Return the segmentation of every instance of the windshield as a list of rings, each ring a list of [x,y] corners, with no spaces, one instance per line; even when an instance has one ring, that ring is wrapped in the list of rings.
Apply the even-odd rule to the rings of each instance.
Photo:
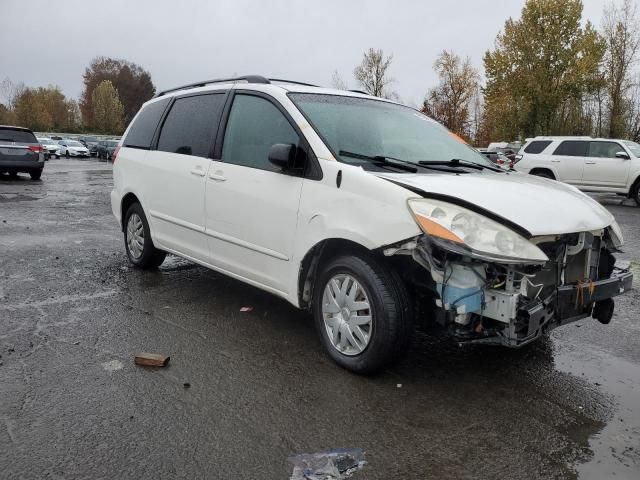
[[[40,138],[37,140],[42,144],[47,145],[51,145],[55,143],[52,141],[53,140]]]
[[[65,143],[69,146],[76,147],[85,147],[80,142],[71,140],[67,140]]]
[[[365,164],[368,160],[345,154],[348,152],[370,157],[386,157],[415,163],[422,162],[445,162],[456,159],[487,166],[493,165],[479,153],[441,125],[419,112],[408,107],[377,100],[355,97],[322,94],[290,93],[289,97],[312,124],[339,161],[359,165]]]
[[[96,142],[99,140],[95,137],[85,137],[84,140],[86,142]]]
[[[106,141],[105,143],[107,147],[114,147],[118,145],[118,141]]]
[[[624,141],[625,146],[630,150],[635,157],[640,157],[640,144],[630,141]]]

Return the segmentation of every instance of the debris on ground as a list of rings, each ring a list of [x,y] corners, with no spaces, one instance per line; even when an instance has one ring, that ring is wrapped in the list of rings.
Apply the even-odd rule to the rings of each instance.
[[[240,312],[251,312],[253,309],[253,307],[244,306],[246,307],[240,307]]]
[[[135,362],[137,365],[148,366],[165,367],[168,363],[171,357],[160,354],[148,353],[140,353],[135,356]]]
[[[365,463],[363,450],[357,448],[351,449],[340,448],[327,451],[310,454],[300,454],[288,457],[288,461],[295,466],[289,480],[340,480],[348,478],[356,471],[362,469]]]
[[[191,387],[191,384],[189,382],[185,382],[184,384],[183,382],[183,387],[186,389]]]

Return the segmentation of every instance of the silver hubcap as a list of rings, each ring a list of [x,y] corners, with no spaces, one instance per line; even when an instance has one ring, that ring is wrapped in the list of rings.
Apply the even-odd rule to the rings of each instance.
[[[144,229],[142,221],[140,217],[137,213],[133,213],[129,218],[127,226],[127,245],[132,256],[137,259],[142,255],[144,244]]]
[[[344,355],[352,356],[362,353],[370,341],[373,331],[372,316],[369,299],[363,287],[350,275],[340,274],[331,278],[325,287],[323,295],[322,310],[323,319],[327,334],[334,348]]]

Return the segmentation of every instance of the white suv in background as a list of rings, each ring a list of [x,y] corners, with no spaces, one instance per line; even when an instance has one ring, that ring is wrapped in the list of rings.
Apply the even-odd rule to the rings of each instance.
[[[613,297],[630,288],[633,274],[615,267],[614,254],[623,242],[620,230],[612,215],[597,202],[566,184],[500,169],[443,127],[413,108],[362,94],[251,76],[199,83],[161,92],[138,112],[113,155],[114,188],[111,193],[112,210],[124,233],[125,250],[132,265],[145,269],[159,267],[168,251],[274,294],[298,307],[312,312],[321,341],[334,362],[359,373],[372,372],[406,352],[416,321],[438,327],[458,341],[519,347],[537,339],[555,327],[589,316],[608,324],[613,314]]]
[[[640,145],[632,141],[583,137],[535,137],[524,145],[516,157],[515,170],[560,181],[571,184],[584,191],[617,193],[633,198],[640,206]]]

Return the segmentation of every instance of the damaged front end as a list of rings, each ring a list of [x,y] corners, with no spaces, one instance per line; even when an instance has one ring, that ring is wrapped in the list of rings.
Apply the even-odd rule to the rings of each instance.
[[[456,227],[456,215],[460,217],[460,209],[455,209],[453,222],[438,222],[438,226],[447,225],[446,232],[440,231],[422,219],[416,218],[425,233],[409,241],[382,249],[386,256],[406,255],[411,258],[405,278],[417,289],[426,307],[426,316],[445,328],[456,341],[495,344],[519,348],[557,327],[592,315],[602,323],[609,323],[613,314],[613,298],[631,288],[633,275],[630,271],[616,267],[613,253],[622,244],[622,237],[616,224],[597,230],[569,234],[549,235],[525,239],[517,233],[504,240],[510,244],[489,252],[480,252],[468,245],[480,242]],[[525,241],[529,246],[529,260],[501,254],[510,250],[517,252],[516,244]],[[428,210],[413,210],[429,219],[445,218],[445,214],[437,212],[437,202],[431,202]],[[477,236],[486,235],[475,224],[468,227]],[[501,231],[490,235],[500,237]],[[492,224],[488,227],[499,229]]]

